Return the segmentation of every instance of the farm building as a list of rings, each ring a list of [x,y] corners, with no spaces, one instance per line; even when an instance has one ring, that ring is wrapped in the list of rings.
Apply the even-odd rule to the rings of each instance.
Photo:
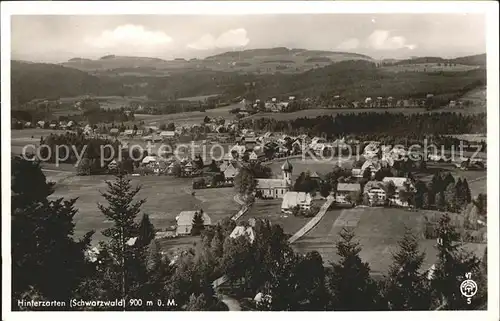
[[[176,217],[177,227],[176,231],[177,235],[186,235],[191,233],[193,219],[197,211],[183,211]],[[211,219],[207,214],[203,212],[202,216],[204,223],[205,226],[210,226],[211,224]]]
[[[337,188],[337,190],[335,194],[335,202],[342,204],[354,204],[357,200],[356,198],[359,193],[361,193],[361,185],[358,183],[338,183]]]
[[[287,192],[283,197],[282,205],[280,210],[285,213],[289,213],[297,206],[305,210],[310,209],[312,201],[312,197],[309,193],[301,192]]]

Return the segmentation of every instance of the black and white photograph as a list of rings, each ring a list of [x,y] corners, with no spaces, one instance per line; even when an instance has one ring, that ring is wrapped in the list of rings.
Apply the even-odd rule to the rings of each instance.
[[[274,2],[145,2],[81,2],[71,3],[2,3],[2,265],[5,320],[38,317],[37,312],[200,311],[260,311],[385,312],[389,319],[393,311],[428,311],[426,318],[442,319],[445,311],[475,310],[478,314],[452,315],[458,318],[499,320],[498,98],[498,3],[494,2]]]

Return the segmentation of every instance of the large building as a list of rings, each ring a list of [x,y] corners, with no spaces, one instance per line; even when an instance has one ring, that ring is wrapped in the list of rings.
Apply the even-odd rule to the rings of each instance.
[[[292,184],[292,178],[293,166],[287,159],[282,166],[282,178],[266,179],[257,179],[256,194],[258,197],[267,198],[282,198],[287,192],[291,190]]]

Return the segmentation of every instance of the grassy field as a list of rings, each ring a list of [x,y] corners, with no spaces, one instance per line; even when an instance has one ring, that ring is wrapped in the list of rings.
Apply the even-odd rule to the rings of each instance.
[[[123,96],[125,97],[119,96],[92,96],[91,98],[98,100],[102,108],[111,109],[115,109],[128,106],[132,102],[143,102],[147,101],[147,98],[142,96]],[[75,97],[64,97],[59,99],[61,103],[66,104],[70,104],[75,103],[83,99],[87,98],[87,96],[79,96]],[[77,112],[79,110],[74,110]]]
[[[301,228],[311,219],[308,218],[290,215],[281,215],[281,209],[282,199],[274,199],[272,200],[257,200],[246,214],[241,217],[239,221],[247,221],[249,218],[264,219],[262,218],[269,219],[272,224],[277,224],[281,225],[285,233],[291,235],[298,231]]]
[[[442,63],[423,63],[419,64],[406,64],[402,65],[386,66],[382,67],[382,69],[387,71],[394,72],[438,72],[442,71],[443,72],[462,72],[477,69],[480,67],[478,66],[462,65],[458,64],[451,66],[446,66]]]
[[[352,209],[336,209],[330,210],[315,228],[294,244],[295,249],[301,252],[316,250],[322,255],[325,264],[339,260],[334,243],[339,239],[339,233],[344,226],[354,229],[356,240],[360,243],[362,250],[360,254],[362,260],[368,262],[373,273],[377,275],[385,273],[392,262],[392,255],[397,249],[397,243],[404,235],[405,227],[410,227],[419,239],[420,249],[427,254],[422,268],[427,270],[436,260],[435,240],[426,240],[423,236],[423,213],[394,208],[384,208],[359,207]],[[482,256],[485,244],[465,244],[466,248]]]
[[[341,109],[309,109],[288,113],[258,113],[241,119],[247,119],[270,118],[283,121],[292,120],[299,118],[314,118],[319,116],[355,113],[372,113],[370,112],[381,113],[389,112],[394,113],[415,114],[428,112],[423,108],[371,108]],[[486,108],[479,106],[473,106],[469,108],[441,108],[433,110],[432,112],[457,112],[466,114],[486,112]]]
[[[196,102],[200,101],[204,101],[209,98],[214,97],[220,96],[217,94],[213,94],[211,95],[204,95],[198,96],[186,97],[180,98],[177,100],[189,101]]]
[[[293,167],[293,176],[296,177],[302,172],[310,171],[311,172],[315,171],[319,174],[325,174],[332,171],[333,167],[338,164],[340,166],[348,168],[351,168],[353,162],[347,160],[339,162],[336,156],[331,160],[327,160],[323,161],[315,160],[308,158],[304,159],[298,158],[293,158],[289,160]],[[274,161],[268,165],[272,170],[273,174],[277,176],[281,176],[282,172],[281,167],[284,163],[282,159],[281,161]]]
[[[191,179],[182,179],[163,176],[144,176],[142,177],[131,177],[133,186],[142,185],[142,189],[136,198],[140,199],[145,198],[146,202],[142,208],[142,212],[149,214],[152,222],[156,228],[162,229],[175,225],[175,218],[181,211],[188,210],[203,209],[211,218],[214,223],[227,216],[231,216],[239,209],[233,198],[234,193],[232,189],[210,189],[196,191],[196,197],[191,196]],[[78,198],[75,205],[79,210],[74,219],[76,224],[75,233],[77,237],[92,229],[98,231],[93,238],[94,242],[104,239],[100,231],[111,225],[98,209],[96,203],[105,201],[99,192],[106,190],[105,180],[112,180],[113,176],[68,176],[57,184],[53,197]],[[60,178],[61,173],[46,172],[49,180]]]
[[[227,106],[213,109],[209,109],[204,112],[187,112],[172,114],[159,115],[139,114],[135,114],[135,120],[139,121],[143,120],[146,125],[153,125],[158,127],[162,124],[167,124],[171,122],[174,122],[176,126],[182,127],[183,126],[203,123],[205,116],[212,118],[217,117],[223,117],[227,121],[235,119],[235,115],[229,113],[230,110],[242,106],[239,104],[235,104]]]
[[[413,228],[415,232],[421,234],[421,215],[416,212],[410,212],[402,209],[386,208],[369,208],[359,207],[352,209],[335,209],[328,212],[320,223],[306,235],[295,243],[296,249],[303,252],[314,250],[318,251],[322,256],[325,263],[339,260],[336,252],[335,243],[339,238],[339,233],[345,225],[346,226],[353,228],[357,239],[360,243],[362,248],[360,255],[363,260],[369,262],[371,268],[375,273],[385,272],[390,264],[392,251],[396,248],[397,242],[404,234],[405,226]]]

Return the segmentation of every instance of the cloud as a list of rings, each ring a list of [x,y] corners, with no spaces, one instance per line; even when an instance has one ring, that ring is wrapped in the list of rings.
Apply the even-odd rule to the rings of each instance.
[[[247,45],[250,41],[247,35],[247,31],[243,28],[229,30],[221,34],[216,38],[210,34],[206,34],[204,35],[196,41],[187,45],[188,48],[198,50],[208,50],[218,48],[228,48],[243,47]]]
[[[418,47],[414,44],[408,44],[405,37],[399,36],[391,36],[389,31],[385,30],[376,30],[366,39],[366,46],[372,49],[381,50],[394,50],[406,48],[412,50]]]
[[[132,46],[156,46],[168,44],[174,40],[165,33],[161,31],[148,30],[139,25],[126,24],[119,26],[112,30],[106,30],[96,37],[87,37],[85,40],[86,43],[95,47],[102,48],[109,48],[123,45]]]
[[[215,48],[215,44],[216,40],[211,34],[205,34],[200,38],[196,41],[187,45],[188,48],[198,50],[207,50]]]
[[[340,43],[337,47],[337,49],[342,50],[350,50],[358,48],[360,44],[360,41],[356,38],[352,38]]]

